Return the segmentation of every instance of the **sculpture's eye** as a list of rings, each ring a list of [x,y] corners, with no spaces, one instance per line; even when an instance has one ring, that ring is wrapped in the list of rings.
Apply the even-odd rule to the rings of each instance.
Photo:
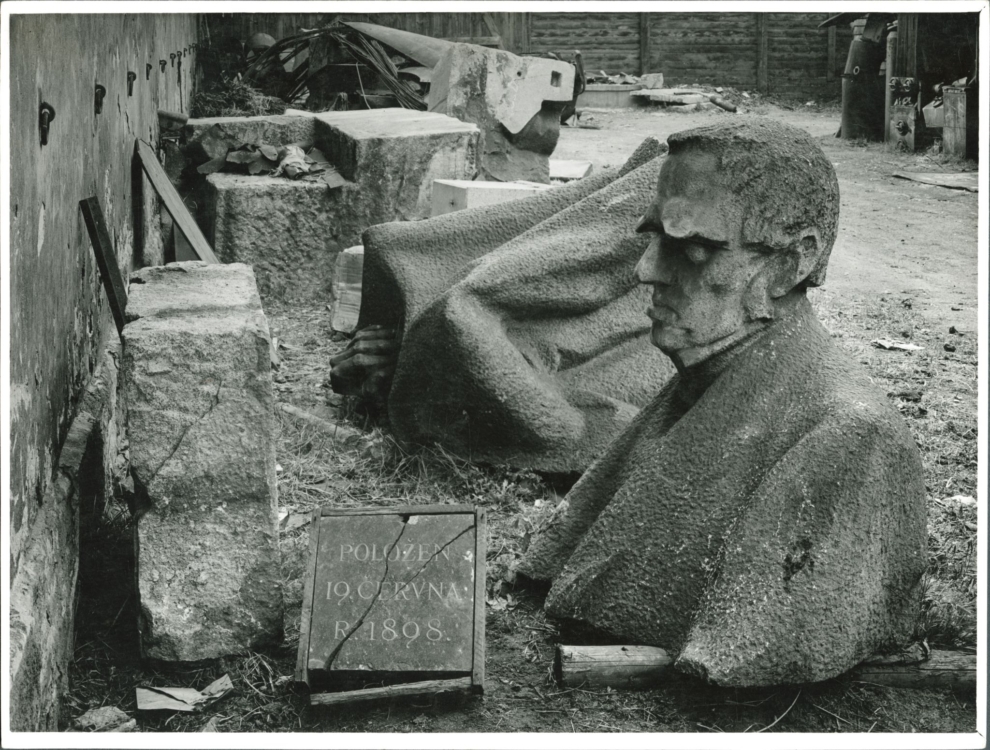
[[[686,246],[684,250],[685,255],[692,264],[699,265],[705,263],[708,259],[710,255],[710,250],[702,245],[691,243]]]

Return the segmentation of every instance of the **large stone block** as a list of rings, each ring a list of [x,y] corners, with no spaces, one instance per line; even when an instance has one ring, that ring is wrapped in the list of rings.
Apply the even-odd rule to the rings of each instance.
[[[476,171],[477,126],[442,115],[401,109],[325,113],[313,119],[315,144],[350,182],[330,190],[324,182],[295,181],[282,177],[253,176],[219,173],[208,176],[205,202],[210,239],[220,260],[254,265],[261,293],[297,300],[329,293],[337,252],[361,243],[361,234],[370,226],[391,221],[427,218],[431,214],[433,181],[437,179],[471,179]]]
[[[190,154],[197,155],[205,160],[223,157],[230,148],[235,148],[244,143],[257,144],[265,143],[277,146],[300,142],[313,142],[315,121],[310,113],[303,115],[272,115],[249,117],[222,117],[189,119],[182,130]]]
[[[267,297],[309,298],[326,290],[337,253],[343,248],[341,223],[349,218],[340,209],[340,189],[331,191],[324,182],[297,181],[279,177],[258,176],[218,173],[208,176],[205,194],[208,218],[207,234],[219,259],[225,263],[247,263],[254,267],[259,290]],[[345,233],[350,236],[355,233],[346,225]]]
[[[480,126],[479,171],[481,178],[503,181],[526,180],[549,183],[548,159],[558,142],[561,110],[573,98],[574,68],[569,63],[541,58],[520,57],[508,52],[467,44],[453,44],[442,56],[433,71],[428,106],[430,112],[440,112]]]
[[[269,358],[270,336],[251,268],[241,264],[214,265],[192,262],[143,269],[132,274],[124,333],[123,374],[132,471],[138,501],[136,531],[137,571],[142,649],[145,656],[165,660],[190,661],[243,652],[280,639],[283,628],[277,527],[273,397]]]
[[[353,208],[368,221],[360,231],[374,224],[389,221],[428,218],[431,210],[432,182],[437,179],[472,179],[477,169],[476,152],[479,134],[478,126],[442,114],[396,108],[374,110],[324,113],[316,118],[316,143],[345,178],[354,182],[360,188],[360,200],[353,201]]]

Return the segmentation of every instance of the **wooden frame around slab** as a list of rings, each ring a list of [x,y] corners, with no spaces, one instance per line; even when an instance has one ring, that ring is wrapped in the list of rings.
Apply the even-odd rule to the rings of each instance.
[[[472,657],[472,667],[470,675],[357,690],[311,694],[310,705],[329,705],[389,698],[463,691],[479,694],[484,692],[485,654],[486,517],[484,509],[464,504],[336,509],[326,508],[314,510],[310,526],[310,540],[309,555],[305,572],[302,613],[295,677],[295,681],[309,684],[308,656],[315,581],[320,542],[320,518],[342,516],[471,514],[475,519],[475,576]]]

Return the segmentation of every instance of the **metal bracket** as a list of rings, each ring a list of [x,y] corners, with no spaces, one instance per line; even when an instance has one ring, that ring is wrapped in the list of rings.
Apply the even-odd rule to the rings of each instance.
[[[40,141],[41,146],[48,145],[50,123],[55,119],[55,109],[49,104],[43,101],[40,106],[39,115]]]

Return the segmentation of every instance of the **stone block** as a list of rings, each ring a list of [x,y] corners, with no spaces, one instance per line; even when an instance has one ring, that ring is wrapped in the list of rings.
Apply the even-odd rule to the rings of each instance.
[[[282,177],[255,176],[217,173],[207,177],[205,204],[208,237],[221,261],[249,263],[255,267],[260,291],[265,295],[297,300],[329,295],[337,252],[361,242],[361,234],[370,226],[391,221],[428,218],[431,212],[432,183],[436,178],[471,179],[476,171],[477,126],[442,115],[400,109],[324,113],[314,118],[316,145],[350,182],[332,190],[322,181],[295,181]]]
[[[472,207],[497,204],[533,195],[550,187],[546,184],[522,181],[510,182],[450,180],[436,180],[433,185],[432,200],[432,217]]]
[[[337,252],[345,246],[341,241],[342,231],[351,237],[360,231],[347,223],[348,215],[342,210],[340,190],[329,190],[324,182],[300,181],[277,177],[216,173],[207,177],[206,191],[207,235],[218,258],[225,263],[247,263],[254,267],[259,289],[263,295],[289,299],[298,299],[327,293]]]
[[[482,178],[503,181],[528,180],[549,183],[547,159],[554,149],[559,136],[560,114],[573,95],[574,67],[568,63],[540,58],[520,57],[508,52],[467,44],[453,44],[443,55],[433,70],[428,105],[430,112],[439,112],[479,125],[479,173]]]
[[[364,253],[363,245],[344,249],[337,257],[332,288],[331,317],[331,327],[336,331],[351,334],[356,330],[360,311]]]
[[[270,336],[251,268],[241,264],[215,265],[191,262],[142,269],[131,276],[124,340],[122,374],[130,442],[131,470],[137,499],[136,546],[142,653],[147,657],[171,661],[191,661],[241,653],[279,640],[282,632],[282,592],[280,588],[273,401],[269,356]]]
[[[592,163],[588,161],[575,160],[551,159],[549,166],[551,179],[563,181],[567,181],[581,179],[592,173],[593,169]]]
[[[311,113],[287,115],[273,115],[250,117],[222,117],[189,119],[183,129],[183,133],[190,158],[200,158],[204,161],[225,155],[228,150],[245,143],[257,144],[264,143],[276,146],[300,142],[312,143],[314,135],[314,120]]]
[[[317,116],[315,137],[317,145],[345,178],[359,186],[369,217],[381,218],[373,223],[395,220],[426,218],[430,215],[432,182],[437,179],[471,179],[476,171],[476,153],[479,131],[478,126],[442,114],[395,108],[362,111],[330,112]]]

